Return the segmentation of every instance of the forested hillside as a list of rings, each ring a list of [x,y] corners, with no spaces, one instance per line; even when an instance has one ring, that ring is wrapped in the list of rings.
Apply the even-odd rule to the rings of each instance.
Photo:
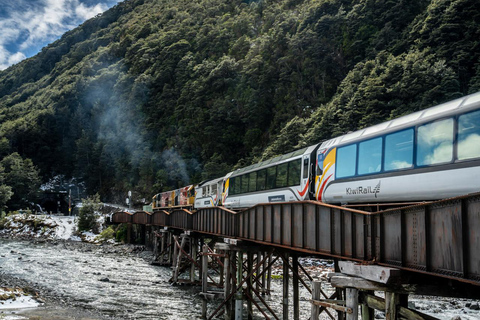
[[[99,192],[106,199],[123,198],[126,190],[132,189],[149,198],[153,193],[208,178],[220,176],[234,167],[293,149],[480,90],[480,13],[477,0],[359,0],[245,0],[127,0],[66,34],[59,40],[45,48],[38,55],[0,72],[0,157],[17,152],[24,158],[32,159],[44,180],[59,174],[85,181],[89,193]]]

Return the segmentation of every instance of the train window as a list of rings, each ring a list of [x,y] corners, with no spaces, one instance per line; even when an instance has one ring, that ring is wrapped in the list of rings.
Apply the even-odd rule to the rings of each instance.
[[[301,164],[302,166],[301,159],[297,160],[291,161],[288,164],[288,186],[292,186],[299,185],[301,182]],[[308,169],[308,164],[307,166],[307,171]],[[308,163],[308,159],[306,159],[307,161]]]
[[[480,157],[480,111],[476,111],[460,116],[458,122],[457,158],[460,160],[464,160],[469,159]]]
[[[202,196],[205,197],[208,195],[207,187],[205,186],[203,187],[202,188]]]
[[[413,163],[413,140],[414,130],[412,129],[402,131],[398,132],[387,135],[385,139],[385,148],[384,169],[387,171],[402,169],[412,167]]]
[[[353,144],[345,147],[338,148],[337,152],[336,167],[336,178],[340,178],[354,176],[356,169],[356,157],[357,145]]]
[[[381,171],[382,149],[382,138],[380,137],[359,143],[358,166],[358,174],[363,174],[376,173]]]
[[[453,143],[454,121],[452,118],[449,119],[438,121],[420,126],[417,132],[417,154],[416,161],[417,165],[429,165],[450,162],[453,156]]]
[[[309,174],[309,160],[310,159],[306,158],[303,161],[303,179],[307,179]]]
[[[267,168],[267,189],[274,189],[276,186],[276,174],[277,168],[278,167],[275,166]]]
[[[211,193],[212,195],[216,195],[217,193],[217,185],[215,184],[214,183],[211,187]]]
[[[241,193],[246,193],[248,192],[248,188],[249,184],[248,175],[245,174],[239,177],[241,177]]]
[[[235,189],[235,194],[240,194],[241,192],[241,181],[240,177],[235,177],[235,184],[234,191]]]
[[[267,170],[265,169],[258,171],[257,176],[257,187],[256,185],[257,191],[261,191],[266,189],[266,182]]]
[[[284,163],[277,166],[278,167],[277,169],[276,186],[277,188],[284,187],[288,186],[287,185],[288,167],[288,163]]]
[[[251,172],[249,175],[249,184],[248,191],[250,192],[254,192],[256,191],[257,173],[258,172]]]

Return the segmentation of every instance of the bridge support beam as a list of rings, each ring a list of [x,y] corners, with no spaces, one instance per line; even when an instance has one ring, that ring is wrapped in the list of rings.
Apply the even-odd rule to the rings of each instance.
[[[346,291],[346,295],[345,300],[340,299],[336,300],[320,299],[315,291],[312,297],[312,304],[316,306],[321,306],[343,312],[346,316],[346,320],[355,320],[359,319],[359,306],[362,307],[362,319],[368,319],[369,320],[374,318],[374,310],[378,310],[385,313],[385,320],[392,320],[404,319],[411,320],[439,320],[436,318],[408,308],[408,294],[427,294],[428,287],[421,284],[413,284],[402,281],[401,272],[399,269],[383,267],[374,265],[357,265],[351,262],[339,262],[339,268],[343,273],[336,273],[332,275],[330,279],[331,285],[337,289],[341,289]],[[374,291],[381,291],[385,293],[385,299],[375,296]],[[319,313],[312,308],[312,320],[317,319]],[[313,287],[316,288],[319,284],[314,283]],[[434,290],[429,293],[434,295]]]
[[[270,292],[264,287],[266,280],[265,276],[271,268],[273,263],[280,258],[278,257],[271,261],[272,251],[264,252],[262,247],[247,245],[242,245],[238,242],[233,240],[234,244],[230,243],[217,243],[215,246],[216,252],[210,251],[206,254],[218,259],[220,256],[223,260],[223,279],[219,273],[219,278],[223,280],[223,292],[218,290],[211,290],[207,287],[202,289],[201,295],[206,299],[212,299],[217,297],[220,292],[222,293],[223,300],[211,314],[207,316],[206,302],[201,310],[206,319],[212,319],[219,316],[223,313],[224,319],[231,320],[238,320],[243,319],[244,310],[248,319],[253,319],[255,310],[261,313],[265,318],[272,319],[280,319],[268,305],[263,297]],[[204,275],[209,272],[203,271]],[[228,242],[229,239],[224,239]]]

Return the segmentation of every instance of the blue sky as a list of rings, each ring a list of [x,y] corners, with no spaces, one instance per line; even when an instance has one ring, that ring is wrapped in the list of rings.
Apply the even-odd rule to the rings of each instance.
[[[61,37],[65,32],[74,28],[89,19],[115,5],[120,0],[0,0],[0,71],[24,59],[32,56],[39,52],[43,47]]]

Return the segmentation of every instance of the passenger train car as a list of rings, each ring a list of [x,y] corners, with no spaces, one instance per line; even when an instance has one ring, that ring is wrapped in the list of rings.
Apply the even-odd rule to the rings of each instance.
[[[315,185],[316,200],[329,203],[365,203],[433,200],[462,195],[480,190],[480,93],[472,95],[351,133],[323,142],[317,152],[317,169]]]
[[[223,205],[228,208],[242,208],[251,206],[259,203],[274,202],[297,201],[308,199],[310,190],[313,170],[313,164],[315,160],[315,150],[319,147],[316,145],[299,150],[262,162],[243,168],[237,170],[229,174],[226,178],[223,197]]]
[[[330,140],[231,172],[223,177],[201,183],[195,187],[195,209],[221,205],[233,209],[246,208],[260,203],[298,201],[310,199],[334,204],[377,203],[433,200],[441,199],[480,191],[480,92],[389,121],[337,137]],[[162,201],[162,193],[154,197],[154,203],[167,207],[178,202],[172,201]],[[190,194],[190,204],[194,203]],[[192,191],[193,187],[189,185],[188,190]]]
[[[202,182],[195,187],[195,208],[201,208],[217,206],[222,204],[222,193],[224,181],[224,177]]]

